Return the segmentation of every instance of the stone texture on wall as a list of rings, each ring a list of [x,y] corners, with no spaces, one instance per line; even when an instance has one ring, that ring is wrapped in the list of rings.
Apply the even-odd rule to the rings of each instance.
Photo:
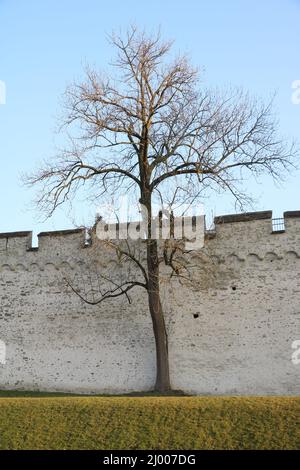
[[[299,367],[291,362],[291,343],[300,337],[299,325],[300,307],[300,212],[285,212],[285,232],[272,233],[272,211],[256,213],[219,217],[215,220],[216,231],[207,235],[204,249],[191,255],[198,287],[183,286],[176,280],[162,282],[162,296],[169,339],[171,378],[173,388],[196,394],[273,395],[298,395],[300,390]],[[40,233],[38,249],[31,249],[31,232],[25,232],[0,234],[0,339],[6,344],[6,362],[0,364],[0,389],[17,389],[104,393],[115,393],[152,389],[155,377],[155,350],[151,323],[147,308],[146,292],[140,288],[133,289],[131,305],[123,298],[107,301],[97,306],[88,306],[66,287],[66,280],[70,279],[84,291],[89,282],[91,259],[102,273],[116,272],[119,267],[109,250],[97,251],[97,257],[91,246],[85,246],[83,230]]]

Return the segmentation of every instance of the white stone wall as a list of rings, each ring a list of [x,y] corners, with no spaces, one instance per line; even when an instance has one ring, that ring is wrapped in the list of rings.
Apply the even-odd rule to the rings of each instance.
[[[299,325],[300,305],[300,213],[287,214],[285,233],[272,234],[271,213],[258,213],[241,219],[236,216],[217,220],[215,237],[209,237],[201,253],[194,253],[192,259],[197,268],[194,273],[198,283],[194,289],[180,285],[177,281],[163,282],[162,295],[169,338],[171,378],[173,388],[196,394],[272,395],[298,395],[300,388],[300,366],[292,363],[292,342],[300,337]],[[0,234],[0,340],[6,343],[6,361],[0,361],[0,389],[18,389],[102,393],[117,393],[152,389],[155,377],[155,356],[153,335],[145,291],[137,287],[132,294],[132,303],[128,304],[124,298],[107,301],[97,306],[88,306],[66,288],[65,279],[71,280],[84,291],[90,271],[91,260],[96,261],[101,272],[109,274],[117,270],[118,266],[108,250],[94,252],[92,247],[85,247],[82,231],[70,231],[39,236],[39,250],[31,250],[31,233]],[[202,252],[208,255],[207,262],[203,262]]]

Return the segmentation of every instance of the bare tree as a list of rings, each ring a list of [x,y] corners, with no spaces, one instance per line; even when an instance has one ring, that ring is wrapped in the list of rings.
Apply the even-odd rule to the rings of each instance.
[[[168,346],[165,323],[160,294],[160,256],[157,240],[151,237],[151,221],[153,217],[153,202],[159,199],[170,206],[183,201],[193,202],[202,196],[204,191],[221,190],[229,191],[240,205],[249,198],[242,185],[245,173],[257,175],[268,173],[275,179],[281,180],[284,172],[289,169],[297,153],[294,145],[287,145],[277,137],[277,124],[272,115],[271,104],[265,105],[236,89],[223,92],[208,90],[201,86],[198,72],[184,55],[168,60],[172,44],[161,40],[160,34],[150,36],[132,26],[124,36],[113,34],[110,39],[117,52],[116,60],[112,65],[116,72],[112,77],[88,68],[83,82],[74,84],[66,89],[63,125],[71,139],[71,145],[52,161],[43,163],[42,168],[28,178],[29,185],[41,184],[41,190],[37,198],[38,207],[49,216],[64,202],[72,200],[76,192],[83,186],[92,189],[99,200],[111,194],[118,195],[128,193],[135,196],[147,210],[148,237],[145,241],[146,249],[145,263],[126,246],[120,244],[117,248],[120,260],[130,259],[139,269],[140,278],[129,278],[117,283],[113,282],[105,292],[99,291],[100,298],[90,301],[95,304],[120,295],[127,295],[132,288],[141,287],[147,291],[149,307],[152,320],[156,346],[157,372],[155,389],[162,392],[170,389]],[[163,252],[162,260],[178,275],[184,263],[175,262],[175,255],[179,249],[170,243]]]

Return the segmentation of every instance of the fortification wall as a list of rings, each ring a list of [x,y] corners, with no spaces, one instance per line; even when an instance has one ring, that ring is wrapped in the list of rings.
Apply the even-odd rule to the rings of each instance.
[[[171,378],[173,388],[199,394],[294,395],[300,391],[299,368],[291,362],[293,340],[299,339],[300,293],[300,212],[285,213],[285,231],[272,233],[272,212],[267,212],[217,217],[215,234],[207,235],[204,248],[192,255],[198,287],[183,286],[176,280],[163,283],[162,294],[169,339]],[[109,249],[95,251],[85,244],[84,230],[40,233],[38,249],[32,249],[30,232],[0,234],[0,339],[6,343],[6,363],[0,365],[0,389],[20,389],[80,392],[99,392],[119,393],[153,388],[155,373],[155,353],[151,322],[148,314],[146,293],[138,287],[132,291],[132,303],[128,304],[123,297],[95,306],[86,305],[66,287],[66,279],[77,284],[83,294],[90,282],[92,261],[97,263],[99,271],[104,275],[117,271],[120,267]]]

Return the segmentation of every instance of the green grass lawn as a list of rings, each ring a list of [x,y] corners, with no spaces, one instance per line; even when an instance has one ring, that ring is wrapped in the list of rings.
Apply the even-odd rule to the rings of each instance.
[[[41,397],[36,398],[22,397],[0,397],[0,449],[171,449],[300,449],[299,421],[300,411],[300,398],[266,397],[262,398],[242,397]]]

